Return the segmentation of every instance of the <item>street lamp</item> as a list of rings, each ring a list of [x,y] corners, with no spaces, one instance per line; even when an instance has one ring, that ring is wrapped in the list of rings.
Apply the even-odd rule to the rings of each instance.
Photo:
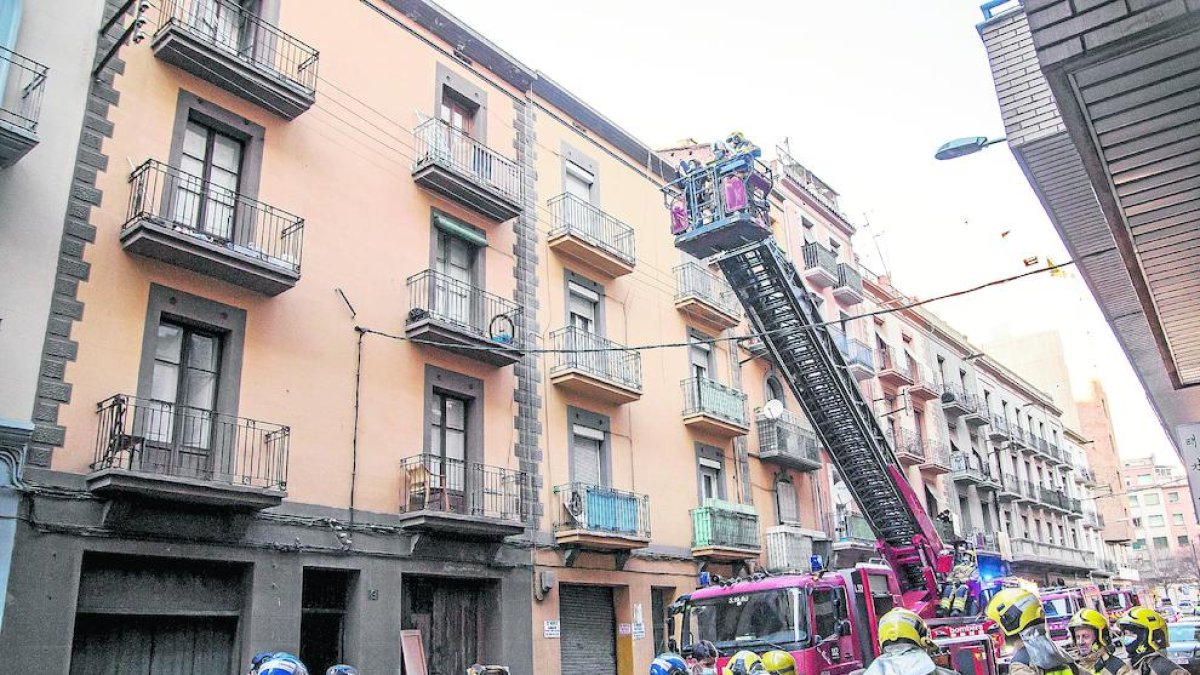
[[[1006,140],[1006,138],[989,139],[983,136],[965,137],[952,140],[945,143],[939,147],[935,154],[935,158],[939,160],[948,160],[976,153],[986,147]]]

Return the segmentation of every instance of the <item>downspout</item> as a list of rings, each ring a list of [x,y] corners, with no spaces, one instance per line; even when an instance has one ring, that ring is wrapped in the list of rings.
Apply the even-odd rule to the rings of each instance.
[[[354,405],[352,439],[352,466],[349,499],[349,529],[352,535],[354,529],[356,510],[355,505],[358,450],[358,438],[361,389],[361,369],[363,349],[363,343],[366,331],[362,326],[355,326],[355,330],[358,334],[355,377]]]

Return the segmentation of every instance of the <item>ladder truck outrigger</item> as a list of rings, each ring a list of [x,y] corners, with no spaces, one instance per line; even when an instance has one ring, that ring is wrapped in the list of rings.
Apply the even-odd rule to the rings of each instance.
[[[906,607],[927,619],[945,665],[965,675],[991,675],[998,672],[997,647],[982,615],[936,618],[938,602],[955,562],[955,549],[948,549],[906,478],[894,453],[795,267],[775,241],[768,225],[773,176],[753,145],[743,142],[719,149],[713,162],[686,162],[678,177],[663,188],[677,249],[718,265],[741,303],[770,360],[783,375],[877,539],[876,548],[883,561],[861,563],[850,569],[775,576],[758,573],[746,578],[705,583],[709,574],[701,573],[702,587],[677,599],[668,611],[668,635],[674,636],[676,619],[680,622],[678,647],[687,655],[699,640],[711,640],[722,654],[719,667],[737,650],[764,651],[783,648],[796,658],[797,671],[809,675],[837,675],[865,668],[878,653],[877,628],[879,617],[894,607]],[[972,583],[971,611],[980,612],[983,602],[977,581]]]

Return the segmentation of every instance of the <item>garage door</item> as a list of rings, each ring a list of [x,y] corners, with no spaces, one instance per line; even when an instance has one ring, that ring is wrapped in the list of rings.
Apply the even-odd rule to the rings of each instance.
[[[560,640],[562,673],[585,673],[589,675],[607,675],[616,673],[615,638],[616,625],[612,589],[604,587],[561,585],[559,593],[559,603],[561,635]]]
[[[70,673],[76,675],[207,675],[235,672],[234,646],[237,621],[236,617],[160,617],[80,614],[76,621]]]

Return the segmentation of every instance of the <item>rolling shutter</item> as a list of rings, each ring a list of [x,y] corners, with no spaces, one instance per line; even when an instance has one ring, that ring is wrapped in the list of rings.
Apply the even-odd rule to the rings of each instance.
[[[561,627],[561,672],[594,675],[616,675],[615,643],[616,622],[611,588],[569,585],[565,584],[559,588],[559,607]]]

